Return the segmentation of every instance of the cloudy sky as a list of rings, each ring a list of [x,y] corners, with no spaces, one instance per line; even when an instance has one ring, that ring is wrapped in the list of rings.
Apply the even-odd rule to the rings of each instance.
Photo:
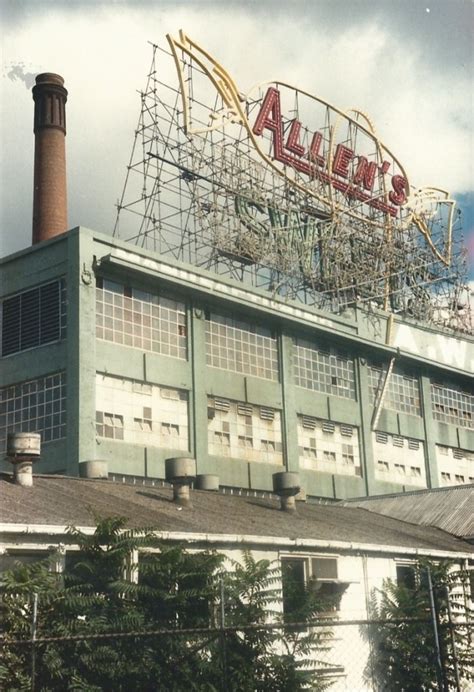
[[[63,75],[69,92],[67,150],[69,210],[69,226],[83,225],[106,233],[113,230],[116,203],[121,194],[140,108],[139,90],[144,87],[151,59],[150,41],[165,46],[165,34],[183,29],[223,63],[244,93],[256,82],[277,79],[290,82],[343,108],[357,107],[370,115],[379,135],[404,165],[415,186],[432,185],[450,190],[463,212],[464,233],[471,252],[471,278],[474,278],[474,175],[473,98],[474,75],[472,35],[474,3],[470,0],[252,0],[212,2],[204,0],[143,1],[109,0],[0,0],[0,16],[3,41],[0,105],[0,167],[1,255],[29,246],[31,235],[33,148],[33,106],[31,91],[35,74],[49,70]]]

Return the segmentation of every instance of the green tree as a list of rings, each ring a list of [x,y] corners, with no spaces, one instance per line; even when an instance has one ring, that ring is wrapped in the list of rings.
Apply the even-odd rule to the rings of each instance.
[[[110,690],[114,692],[158,690],[177,691],[187,689],[203,692],[216,690],[292,692],[312,684],[315,690],[326,688],[311,671],[319,641],[313,631],[289,626],[281,614],[280,572],[266,561],[255,561],[249,553],[244,553],[242,563],[224,564],[224,557],[212,551],[188,552],[184,546],[157,541],[153,529],[129,530],[123,518],[99,519],[95,533],[87,535],[74,528],[69,529],[72,542],[80,547],[61,574],[55,573],[48,562],[24,565],[4,574],[1,588],[3,616],[3,656],[0,665],[0,686],[9,690],[31,690],[32,649],[30,644],[34,593],[37,598],[37,639],[51,638],[35,645],[35,690]],[[302,602],[298,618],[311,618],[318,609],[309,591],[306,603]],[[282,629],[266,628],[269,620],[281,623]]]
[[[320,662],[315,657],[330,633],[326,630],[324,635],[314,628],[293,625],[314,619],[326,607],[312,590],[307,588],[300,591],[298,605],[291,613],[282,613],[282,574],[279,566],[271,563],[267,560],[256,560],[249,551],[244,551],[242,561],[233,565],[233,569],[222,575],[221,598],[225,599],[225,624],[237,629],[225,634],[225,642],[219,642],[220,652],[217,656],[225,667],[223,674],[223,689],[244,692],[272,692],[279,690],[291,692],[299,689],[325,690],[329,685],[328,681],[319,675],[316,670]],[[274,628],[264,627],[270,622],[280,626]]]
[[[381,689],[387,692],[418,692],[443,689],[456,689],[456,669],[463,680],[472,679],[472,633],[469,626],[473,615],[469,613],[465,595],[465,574],[448,562],[435,563],[420,561],[413,565],[412,578],[401,584],[385,579],[383,589],[375,591],[372,603],[372,618],[378,622],[370,627],[370,635],[374,648],[374,655],[371,661],[372,670]],[[435,619],[438,636],[441,670],[437,658],[437,650],[429,590],[428,569],[431,577],[435,610]]]

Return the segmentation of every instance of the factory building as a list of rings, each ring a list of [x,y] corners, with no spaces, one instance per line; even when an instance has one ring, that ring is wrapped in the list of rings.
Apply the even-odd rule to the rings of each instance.
[[[474,400],[472,384],[474,345],[469,333],[419,317],[422,302],[405,265],[398,264],[398,283],[387,279],[382,299],[366,294],[359,276],[355,288],[335,286],[336,276],[349,271],[336,246],[333,258],[328,255],[336,227],[344,234],[351,223],[356,241],[366,237],[362,218],[351,202],[343,214],[339,178],[347,174],[352,148],[338,144],[332,160],[332,178],[317,183],[331,187],[330,199],[316,193],[311,210],[306,203],[303,241],[289,221],[282,222],[283,191],[293,183],[292,206],[302,203],[301,182],[273,170],[271,183],[262,182],[268,205],[249,199],[249,180],[269,162],[240,158],[222,169],[227,150],[221,140],[211,145],[215,162],[192,165],[188,143],[197,137],[189,125],[185,144],[170,135],[149,145],[147,175],[169,190],[144,196],[156,206],[142,218],[154,224],[133,241],[83,228],[67,229],[64,147],[66,91],[61,77],[49,73],[39,76],[34,88],[36,153],[33,246],[2,259],[2,285],[0,450],[4,453],[8,431],[41,432],[42,456],[35,469],[38,473],[77,475],[81,461],[107,460],[110,475],[164,480],[167,457],[194,457],[198,474],[216,474],[223,488],[270,492],[274,472],[298,472],[304,497],[345,499],[474,482]],[[292,152],[294,169],[306,176],[303,164],[303,125],[281,125],[287,139],[283,157],[277,121],[284,106],[283,94],[271,86],[258,104],[250,140],[266,132],[274,149],[271,166]],[[394,175],[387,205],[367,197],[367,189],[376,186],[367,157],[359,156],[355,176],[359,206],[365,206],[372,237],[387,232],[387,218],[401,213],[400,176]],[[273,240],[272,258],[263,266],[261,239],[256,229],[266,228]],[[313,135],[311,156],[324,152],[324,136]],[[414,217],[418,243],[426,229],[420,213]],[[235,171],[232,203],[227,172]],[[236,109],[237,127],[246,132],[244,118]],[[184,154],[171,161],[171,146]],[[292,269],[284,265],[284,256],[292,255]],[[169,39],[173,51],[186,45]],[[438,265],[439,249],[428,247]],[[302,259],[313,262],[311,277]],[[121,210],[133,208],[122,197]],[[370,275],[371,257],[362,273]],[[371,287],[382,282],[371,274]],[[173,226],[166,224],[175,209]]]

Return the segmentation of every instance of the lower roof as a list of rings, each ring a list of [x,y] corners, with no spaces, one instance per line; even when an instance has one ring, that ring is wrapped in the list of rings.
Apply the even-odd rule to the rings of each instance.
[[[192,507],[182,508],[173,501],[172,490],[168,487],[159,487],[146,480],[141,484],[130,484],[108,480],[89,480],[63,476],[35,475],[32,488],[26,488],[13,483],[10,475],[2,474],[0,478],[0,524],[12,526],[68,526],[92,527],[96,524],[94,517],[116,515],[128,517],[130,527],[153,527],[160,531],[189,536],[198,534],[212,536],[215,541],[219,536],[266,537],[273,543],[289,541],[325,541],[329,544],[365,545],[374,550],[386,550],[388,546],[403,550],[441,551],[474,555],[474,547],[438,528],[417,525],[375,513],[354,505],[297,503],[297,511],[293,513],[281,511],[279,499],[254,497],[247,493],[241,495],[191,490]]]
[[[474,540],[474,484],[453,486],[428,490],[423,490],[379,496],[374,496],[348,500],[343,503],[347,506],[364,508],[373,512],[410,522],[427,526],[434,526],[467,540]]]

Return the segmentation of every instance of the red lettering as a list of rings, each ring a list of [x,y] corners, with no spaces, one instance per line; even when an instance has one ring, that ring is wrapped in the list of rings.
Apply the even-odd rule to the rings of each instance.
[[[373,190],[377,168],[377,164],[374,162],[368,162],[367,158],[359,155],[357,168],[352,182],[357,185],[363,184],[364,189],[369,191]]]
[[[283,128],[281,114],[280,92],[272,86],[267,91],[252,131],[257,135],[261,135],[264,129],[268,129],[273,132],[274,154],[275,158],[284,163],[291,163],[291,158],[283,153]]]
[[[298,156],[302,156],[305,152],[304,148],[299,142],[299,138],[301,127],[301,122],[295,119],[292,122],[289,134],[287,140],[286,145],[286,149],[298,155]]]
[[[275,87],[269,87],[264,98],[253,128],[255,135],[261,135],[266,128],[272,132],[274,158],[285,165],[292,166],[295,170],[331,185],[345,195],[367,203],[374,208],[394,216],[398,215],[396,207],[404,204],[408,196],[408,182],[402,175],[394,175],[391,180],[392,190],[388,196],[391,203],[397,206],[391,206],[377,197],[373,198],[363,190],[370,192],[374,189],[377,171],[386,176],[391,164],[384,160],[379,167],[375,162],[369,162],[365,156],[358,156],[355,171],[352,182],[344,182],[332,176],[329,171],[318,170],[315,166],[325,167],[326,161],[320,152],[324,136],[319,132],[314,133],[305,159],[300,158],[305,155],[305,149],[300,142],[302,123],[295,118],[291,123],[285,147],[283,141],[283,123],[281,112],[280,92]],[[355,155],[353,150],[342,144],[337,144],[332,165],[332,174],[345,178],[349,178],[349,166]]]
[[[406,202],[407,198],[407,180],[403,176],[399,175],[394,175],[392,178],[392,183],[393,191],[389,193],[389,199],[394,205],[401,206]]]
[[[320,166],[324,166],[325,162],[324,158],[320,154],[320,149],[322,141],[322,134],[319,132],[315,132],[312,139],[309,151],[309,157],[310,161],[314,162]]]
[[[344,177],[348,177],[348,166],[354,155],[353,150],[341,144],[337,144],[336,150],[334,158],[332,167],[333,173]]]
[[[267,92],[256,120],[252,131],[257,135],[261,135],[264,129],[269,129],[274,132],[275,135],[280,135],[280,142],[282,138],[281,109],[280,100],[280,95],[278,90],[272,87],[270,87]]]

